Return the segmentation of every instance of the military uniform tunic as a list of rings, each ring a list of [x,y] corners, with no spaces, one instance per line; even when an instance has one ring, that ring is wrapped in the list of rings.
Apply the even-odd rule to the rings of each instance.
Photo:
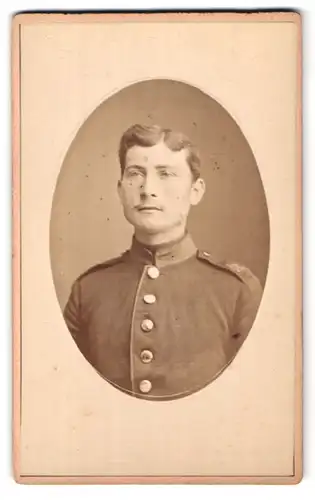
[[[261,287],[257,278],[246,268],[215,261],[209,253],[198,250],[187,233],[180,241],[153,249],[143,246],[134,238],[130,249],[118,258],[93,267],[75,281],[63,315],[77,345],[85,357],[99,373],[112,384],[129,394],[146,399],[159,400],[181,397],[200,389],[215,379],[234,357],[248,334],[254,321],[261,298]]]

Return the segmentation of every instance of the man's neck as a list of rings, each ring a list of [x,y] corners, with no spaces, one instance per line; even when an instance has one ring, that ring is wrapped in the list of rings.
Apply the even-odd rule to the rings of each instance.
[[[135,237],[137,241],[145,246],[152,247],[158,247],[171,244],[184,238],[186,231],[185,227],[181,227],[174,229],[170,232],[161,233],[155,234],[150,234],[135,230]]]

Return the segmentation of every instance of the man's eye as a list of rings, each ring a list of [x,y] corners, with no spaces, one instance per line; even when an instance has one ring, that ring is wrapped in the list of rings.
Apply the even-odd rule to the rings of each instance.
[[[172,172],[168,171],[160,171],[160,177],[165,178],[170,177],[174,175]]]
[[[130,177],[135,177],[140,176],[143,174],[139,171],[135,170],[128,170],[127,175]]]

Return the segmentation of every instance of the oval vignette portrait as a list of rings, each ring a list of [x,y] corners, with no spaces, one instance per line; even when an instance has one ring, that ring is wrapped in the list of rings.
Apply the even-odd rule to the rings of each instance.
[[[77,347],[84,357],[103,379],[128,395],[150,401],[167,401],[190,395],[213,383],[233,361],[251,331],[260,305],[268,269],[270,236],[267,204],[259,169],[250,146],[239,126],[224,107],[203,91],[186,83],[163,79],[138,82],[119,90],[96,108],[79,129],[64,158],[53,196],[50,226],[50,249],[52,272],[56,293],[66,325]]]

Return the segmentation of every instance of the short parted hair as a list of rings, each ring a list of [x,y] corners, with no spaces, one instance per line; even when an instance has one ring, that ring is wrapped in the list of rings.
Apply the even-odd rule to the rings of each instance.
[[[121,175],[123,176],[125,168],[126,155],[128,150],[134,146],[150,147],[156,145],[162,140],[171,151],[179,151],[183,149],[187,149],[187,162],[191,170],[193,179],[195,182],[200,176],[200,159],[198,150],[186,136],[181,133],[168,128],[164,128],[158,125],[148,125],[134,124],[124,132],[121,138],[119,148],[119,158],[121,170]]]

